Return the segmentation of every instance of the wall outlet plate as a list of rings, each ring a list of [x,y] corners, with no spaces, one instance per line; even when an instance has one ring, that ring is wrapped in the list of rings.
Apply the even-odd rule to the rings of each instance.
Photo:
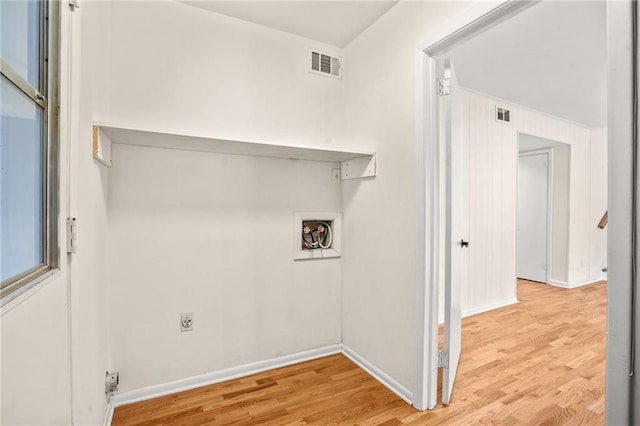
[[[189,331],[193,331],[193,313],[189,312],[190,313],[181,313],[180,318],[180,331],[182,332]]]

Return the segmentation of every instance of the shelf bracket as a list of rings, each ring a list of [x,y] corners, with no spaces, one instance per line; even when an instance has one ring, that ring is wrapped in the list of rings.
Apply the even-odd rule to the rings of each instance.
[[[376,154],[358,157],[341,163],[341,180],[347,180],[363,178],[376,176],[377,170]]]
[[[111,152],[111,148],[112,142],[106,135],[104,131],[97,125],[93,125],[93,157],[99,162],[107,167],[112,167]]]

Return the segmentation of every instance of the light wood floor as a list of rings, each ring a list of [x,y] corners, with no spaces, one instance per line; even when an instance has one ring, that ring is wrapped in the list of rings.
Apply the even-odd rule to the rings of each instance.
[[[285,425],[354,424],[381,425],[471,425],[484,424],[507,425],[604,425],[604,403],[606,282],[568,290],[520,280],[518,290],[519,304],[467,318],[463,322],[463,351],[451,405],[446,407],[440,405],[433,411],[420,413],[401,400],[342,355],[336,355],[236,380],[117,408],[112,425]]]

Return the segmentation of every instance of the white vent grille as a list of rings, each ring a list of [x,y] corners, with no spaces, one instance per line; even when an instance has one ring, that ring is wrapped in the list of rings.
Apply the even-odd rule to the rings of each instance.
[[[323,75],[330,76],[336,78],[341,78],[341,58],[332,56],[315,50],[310,50],[310,72]]]
[[[496,107],[496,121],[504,123],[510,123],[511,121],[511,117],[510,110],[507,109],[503,107],[497,106]]]

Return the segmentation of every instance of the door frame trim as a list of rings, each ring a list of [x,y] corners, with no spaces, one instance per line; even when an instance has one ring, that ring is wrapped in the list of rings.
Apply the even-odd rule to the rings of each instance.
[[[640,354],[635,348],[636,342],[640,340],[640,328],[636,328],[640,302],[634,295],[638,290],[637,273],[633,267],[640,257],[640,248],[634,243],[640,236],[637,227],[640,212],[636,211],[633,200],[640,198],[640,186],[634,181],[640,158],[633,155],[640,155],[634,148],[637,143],[638,110],[634,110],[634,101],[638,95],[638,81],[640,77],[634,60],[638,54],[638,24],[640,20],[640,11],[634,1],[607,2],[607,49],[608,71],[607,97],[608,105],[608,204],[609,216],[607,249],[608,253],[608,281],[614,285],[607,285],[607,315],[606,394],[616,397],[605,397],[605,416],[607,424],[636,424],[640,419],[640,399],[638,371],[633,372],[635,363],[640,363]]]
[[[414,52],[416,147],[416,213],[417,219],[416,268],[416,348],[414,366],[414,407],[420,410],[432,409],[437,405],[438,347],[438,299],[440,276],[440,233],[441,223],[439,198],[442,175],[439,159],[436,61],[439,56],[466,40],[479,34],[538,3],[540,0],[527,1],[507,0],[496,6],[492,3],[478,3],[457,16],[448,24],[433,32],[430,38],[418,44]]]
[[[522,157],[526,156],[543,155],[547,155],[548,166],[547,173],[547,199],[546,254],[545,284],[551,284],[552,249],[553,211],[553,188],[554,176],[553,171],[554,163],[553,148],[545,148],[528,151],[518,152],[518,160]],[[516,211],[517,209],[517,201],[519,194],[518,189],[516,185]],[[516,165],[516,176],[519,177],[519,164]],[[517,251],[516,254],[516,279],[520,277],[517,276]],[[521,133],[518,131],[518,145],[519,143],[519,137]],[[517,232],[516,234],[516,251],[517,249]],[[516,213],[516,225],[517,223],[517,211]]]

